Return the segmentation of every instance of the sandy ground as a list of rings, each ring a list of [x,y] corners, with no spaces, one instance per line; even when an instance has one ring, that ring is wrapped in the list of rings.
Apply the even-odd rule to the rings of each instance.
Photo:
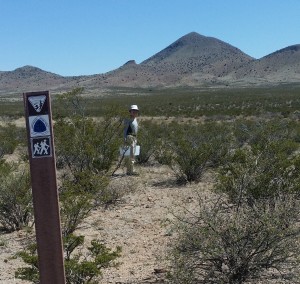
[[[111,182],[113,187],[128,192],[125,196],[114,205],[107,209],[99,208],[93,211],[90,216],[85,220],[76,233],[84,235],[87,246],[92,239],[99,239],[109,247],[113,249],[117,246],[122,246],[121,256],[118,260],[119,265],[115,268],[110,268],[103,271],[103,278],[98,282],[102,284],[111,283],[162,283],[168,269],[168,265],[165,260],[167,250],[175,237],[172,229],[173,211],[177,214],[184,204],[188,206],[192,205],[195,187],[202,190],[210,184],[202,183],[195,186],[178,187],[175,183],[175,178],[169,168],[157,165],[138,168],[139,176],[129,177],[124,174],[124,169],[119,169]],[[15,232],[8,234],[0,233],[0,283],[30,283],[15,278],[14,273],[18,267],[24,267],[22,260],[16,257],[16,252],[22,251],[25,247],[29,238],[35,237],[31,230]],[[24,117],[12,122],[19,127],[25,127]],[[1,120],[1,125],[6,125],[7,121]],[[6,159],[11,160],[11,156]]]
[[[195,189],[204,191],[210,186],[209,182],[183,187],[179,187],[174,184],[175,179],[168,167],[160,166],[139,167],[140,176],[129,177],[124,175],[122,170],[118,170],[112,180],[112,186],[121,190],[128,189],[128,193],[116,204],[107,209],[99,208],[93,211],[80,227],[76,234],[84,234],[87,246],[92,239],[99,239],[109,247],[113,249],[117,246],[122,246],[121,256],[118,260],[118,267],[103,270],[103,278],[97,282],[102,284],[113,283],[117,284],[142,283],[163,283],[168,269],[168,264],[166,260],[166,253],[176,235],[172,229],[172,223],[175,218],[173,213],[179,214],[183,207],[188,208],[195,205]],[[15,268],[24,266],[21,260],[15,257],[15,253],[25,246],[29,234],[25,231],[0,235],[0,283],[29,283],[14,278]]]
[[[174,175],[168,167],[157,165],[151,165],[136,168],[140,175],[131,177],[124,175],[124,169],[119,169],[111,181],[111,187],[126,193],[117,203],[106,209],[100,207],[92,211],[90,216],[82,223],[76,233],[85,236],[85,244],[89,245],[91,240],[97,239],[113,250],[118,246],[122,247],[121,257],[117,259],[119,266],[103,270],[102,279],[97,280],[99,284],[130,284],[165,283],[166,275],[169,269],[169,265],[166,259],[167,252],[174,242],[176,235],[172,225],[175,220],[174,214],[179,215],[184,209],[191,209],[197,206],[197,193],[205,196],[209,195],[213,183],[209,176],[204,177],[203,182],[182,187],[176,185]],[[17,268],[26,266],[21,259],[16,257],[16,252],[22,251],[26,245],[29,238],[35,238],[31,229],[8,234],[0,233],[0,284],[20,283],[25,284],[30,282],[15,279],[14,274]],[[20,119],[15,123],[19,126],[24,126],[24,120]],[[287,283],[275,281],[274,284]],[[256,284],[264,284],[263,281]]]

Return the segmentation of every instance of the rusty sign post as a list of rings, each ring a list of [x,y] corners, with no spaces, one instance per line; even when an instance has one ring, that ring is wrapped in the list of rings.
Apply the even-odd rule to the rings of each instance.
[[[34,211],[36,233],[40,279],[40,284],[65,284],[65,277],[63,253],[58,196],[57,187],[55,158],[52,119],[51,111],[50,96],[48,91],[43,92],[35,92],[23,94],[28,142],[31,177]]]

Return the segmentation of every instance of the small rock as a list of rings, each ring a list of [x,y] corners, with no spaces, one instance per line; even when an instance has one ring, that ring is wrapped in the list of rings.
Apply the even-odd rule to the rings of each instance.
[[[166,269],[162,268],[154,268],[154,273],[157,274],[165,273],[168,271]]]

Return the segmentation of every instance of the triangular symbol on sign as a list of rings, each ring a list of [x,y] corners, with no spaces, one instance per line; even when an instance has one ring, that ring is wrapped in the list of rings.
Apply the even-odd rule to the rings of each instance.
[[[28,97],[28,99],[31,104],[35,110],[35,111],[39,113],[40,112],[41,112],[43,106],[46,100],[46,96],[44,95],[40,95],[42,96],[34,96]]]

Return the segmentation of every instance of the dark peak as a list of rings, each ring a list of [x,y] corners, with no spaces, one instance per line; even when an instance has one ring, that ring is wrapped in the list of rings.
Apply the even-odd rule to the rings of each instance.
[[[134,60],[130,60],[126,62],[123,66],[125,66],[136,65],[136,61]]]
[[[17,72],[42,72],[43,70],[39,68],[29,65],[25,65],[25,66],[18,68],[13,71]]]
[[[184,46],[197,46],[202,45],[207,42],[209,41],[208,38],[195,32],[191,32],[183,36],[177,40],[167,47],[167,48],[172,49]]]
[[[214,61],[220,60],[220,56],[224,58],[221,60],[228,60],[229,56],[233,59],[239,57],[242,59],[239,61],[245,61],[252,60],[252,58],[237,48],[216,38],[203,36],[195,32],[191,32],[183,36],[164,49],[154,55],[141,63],[141,65],[148,65],[161,64],[164,62],[175,64],[175,62],[179,63],[191,61],[195,63],[195,59],[199,61],[199,64],[203,65],[204,60],[208,64],[208,60],[210,60],[210,65],[213,59]]]
[[[11,72],[18,74],[16,73],[22,74],[26,74],[28,76],[32,76],[42,74],[46,74],[51,76],[60,77],[61,77],[60,75],[50,72],[40,69],[40,68],[29,65],[25,65],[25,66],[18,68]]]
[[[222,47],[223,48],[233,48],[237,50],[237,48],[232,46],[231,45],[216,38],[212,37],[208,37],[200,34],[196,32],[192,32],[183,36],[174,42],[166,48],[164,49],[170,51],[170,50],[174,51],[179,49],[183,47],[196,49],[201,50],[218,50]]]
[[[195,41],[202,40],[206,38],[205,36],[198,34],[200,33],[195,32],[191,32],[187,34],[178,39],[178,41]]]
[[[281,49],[273,53],[274,54],[278,53],[291,52],[289,51],[293,52],[300,51],[300,44],[295,45],[289,46],[288,47]]]
[[[273,57],[284,56],[292,55],[296,52],[300,52],[300,44],[296,44],[296,45],[289,46],[282,49],[276,51],[261,58],[260,60],[265,58],[268,59]]]

